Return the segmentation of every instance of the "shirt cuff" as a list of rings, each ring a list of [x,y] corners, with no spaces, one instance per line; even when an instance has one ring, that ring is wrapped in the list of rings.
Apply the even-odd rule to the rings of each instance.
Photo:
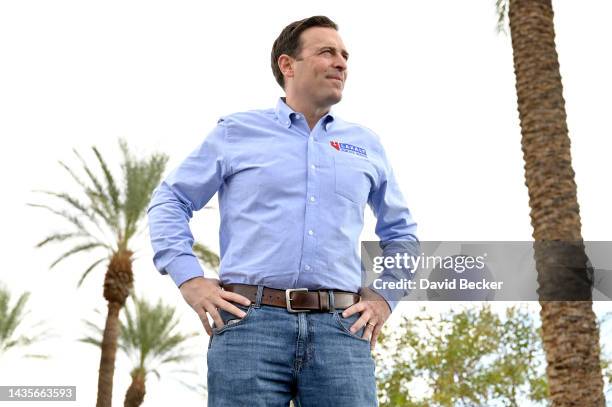
[[[176,257],[165,269],[178,287],[185,282],[196,277],[204,277],[204,273],[196,257],[191,255],[182,255]]]

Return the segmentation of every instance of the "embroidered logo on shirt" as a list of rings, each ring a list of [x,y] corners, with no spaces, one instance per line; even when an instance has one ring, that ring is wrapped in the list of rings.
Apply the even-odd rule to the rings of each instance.
[[[341,143],[337,141],[330,141],[330,145],[337,150],[350,153],[361,156],[362,157],[367,157],[367,155],[366,150],[360,147],[349,144],[343,143]]]

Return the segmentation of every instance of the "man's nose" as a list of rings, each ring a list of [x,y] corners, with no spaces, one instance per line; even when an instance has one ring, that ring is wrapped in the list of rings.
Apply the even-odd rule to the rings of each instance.
[[[347,62],[345,58],[343,56],[339,55],[335,58],[334,64],[334,68],[338,69],[339,71],[344,72],[347,68]]]

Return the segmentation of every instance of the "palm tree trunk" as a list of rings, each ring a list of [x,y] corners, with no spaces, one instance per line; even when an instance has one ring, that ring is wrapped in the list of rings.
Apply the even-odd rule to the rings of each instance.
[[[96,407],[111,407],[112,403],[112,394],[114,369],[117,347],[117,341],[119,330],[118,321],[119,323],[119,312],[122,305],[114,302],[108,302],[108,312],[101,347],[101,354],[99,374],[97,400]]]
[[[542,327],[543,346],[546,353],[549,396],[553,407],[578,406],[604,407],[603,382],[599,359],[600,348],[598,327],[592,308],[591,294],[581,233],[581,225],[570,151],[570,147],[555,38],[551,0],[510,0],[509,12],[519,113],[521,124],[526,183],[528,189],[538,274]],[[580,299],[584,301],[547,301],[554,300]]]
[[[132,373],[132,380],[131,384],[126,393],[124,403],[124,407],[137,407],[141,405],[144,399],[146,393],[145,384],[145,374],[144,370],[140,369],[135,369]]]
[[[101,348],[101,356],[99,373],[97,407],[111,407],[112,401],[113,379],[114,369],[117,347],[117,342],[119,331],[119,311],[123,307],[130,292],[133,286],[133,279],[132,262],[131,257],[133,253],[128,250],[121,250],[114,253],[110,261],[105,277],[103,294],[108,303],[108,313]]]

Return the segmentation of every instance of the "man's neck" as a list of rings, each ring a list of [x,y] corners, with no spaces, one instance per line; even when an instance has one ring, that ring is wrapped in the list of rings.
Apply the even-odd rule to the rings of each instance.
[[[310,129],[311,131],[319,120],[330,111],[330,106],[322,107],[315,106],[311,104],[302,102],[302,101],[292,98],[288,95],[285,99],[285,102],[291,109],[304,115]]]

